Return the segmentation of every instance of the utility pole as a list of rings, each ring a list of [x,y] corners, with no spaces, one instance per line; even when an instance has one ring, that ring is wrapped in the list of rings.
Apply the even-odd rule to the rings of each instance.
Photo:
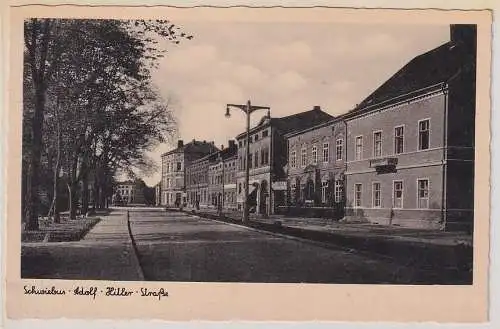
[[[230,108],[236,108],[242,110],[246,115],[246,138],[245,161],[244,163],[245,167],[245,196],[244,203],[243,222],[248,222],[249,218],[249,207],[248,203],[249,195],[249,174],[250,136],[250,115],[255,111],[264,109],[270,111],[270,107],[252,105],[249,99],[246,104],[227,104],[225,117],[230,118]]]

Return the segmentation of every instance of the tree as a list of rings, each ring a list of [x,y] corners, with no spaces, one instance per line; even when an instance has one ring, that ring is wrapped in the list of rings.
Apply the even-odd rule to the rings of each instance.
[[[57,190],[60,168],[66,175],[71,217],[76,215],[76,190],[83,181],[83,202],[88,204],[88,183],[91,172],[102,196],[110,193],[110,175],[114,174],[119,166],[141,165],[141,151],[164,139],[166,133],[172,132],[173,122],[167,107],[155,91],[151,83],[150,72],[166,51],[159,43],[158,36],[177,45],[181,39],[192,39],[168,20],[139,21],[58,19],[30,19],[25,21],[24,31],[25,51],[24,79],[25,83],[24,105],[23,160],[25,177],[25,217],[28,230],[38,230],[40,172],[43,149],[48,152],[46,158],[53,168],[53,205],[57,204]],[[44,132],[44,127],[51,127],[49,131],[50,137]]]

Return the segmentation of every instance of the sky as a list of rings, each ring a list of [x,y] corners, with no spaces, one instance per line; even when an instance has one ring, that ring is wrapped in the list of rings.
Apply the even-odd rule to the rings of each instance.
[[[345,112],[353,108],[415,56],[434,48],[449,40],[449,25],[392,25],[322,22],[258,22],[193,22],[183,24],[182,29],[195,37],[176,46],[169,46],[168,51],[153,74],[153,79],[164,99],[169,100],[178,124],[178,136],[174,137],[172,143],[161,145],[149,155],[160,164],[161,154],[174,148],[178,138],[186,143],[194,139],[199,140],[214,141],[217,146],[224,145],[245,129],[245,117],[240,110],[232,110],[229,120],[224,116],[227,103],[244,104],[248,99],[255,105],[271,106],[271,117],[279,117],[310,110],[317,104],[326,112],[334,116]],[[159,173],[143,178],[148,185],[154,185],[161,179]],[[267,111],[252,113],[252,123],[256,123]]]

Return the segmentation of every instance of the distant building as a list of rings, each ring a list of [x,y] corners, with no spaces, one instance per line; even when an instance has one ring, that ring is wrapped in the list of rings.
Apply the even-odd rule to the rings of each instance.
[[[118,204],[124,205],[131,204],[144,204],[145,202],[142,187],[145,186],[138,181],[126,180],[128,181],[118,182],[116,187],[115,194],[113,198],[113,203]]]
[[[249,189],[249,204],[251,212],[268,215],[273,214],[278,207],[286,206],[286,183],[287,179],[285,168],[287,160],[287,142],[284,135],[291,132],[306,129],[332,119],[332,116],[322,111],[318,105],[312,110],[280,118],[272,118],[268,115],[262,118],[256,127],[250,129],[250,156],[248,164],[250,170]],[[238,170],[236,175],[237,187],[237,210],[243,210],[246,159],[246,133],[241,133],[236,138],[238,142]]]
[[[161,205],[161,181],[155,185],[155,205],[157,206]]]
[[[346,125],[340,116],[316,126],[303,130],[293,132],[286,135],[288,142],[288,152],[287,211],[292,214],[318,217],[327,217],[337,219],[343,218],[344,212],[344,186]]]
[[[213,143],[209,143],[205,141],[198,141],[194,140],[184,145],[183,141],[179,140],[176,149],[167,152],[162,155],[162,169],[161,192],[161,204],[165,206],[178,206],[187,202],[185,175],[185,168],[191,164],[194,161],[218,150]]]
[[[230,140],[228,148],[221,147],[221,149],[213,159],[213,161],[209,164],[208,179],[208,192],[210,196],[212,207],[219,209],[232,210],[236,209],[236,174],[237,152],[237,146],[234,141]]]
[[[346,114],[347,132],[346,148],[347,152],[346,191],[346,220],[365,220],[378,223],[413,227],[457,229],[470,228],[473,223],[474,193],[474,142],[475,96],[476,25],[451,25],[451,41],[413,59],[370,95],[354,110]]]

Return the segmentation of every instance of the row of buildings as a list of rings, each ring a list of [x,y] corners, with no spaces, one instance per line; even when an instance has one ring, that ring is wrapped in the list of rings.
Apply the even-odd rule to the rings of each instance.
[[[178,147],[162,155],[162,172],[160,204],[167,206],[183,206],[196,208],[215,207],[231,210],[242,210],[245,190],[245,167],[250,169],[249,200],[251,212],[265,215],[282,213],[302,216],[325,217],[348,221],[363,221],[419,228],[440,229],[470,229],[473,222],[474,194],[474,142],[475,96],[476,30],[474,25],[451,25],[450,30],[450,41],[413,59],[353,109],[334,118],[316,105],[312,110],[281,118],[273,118],[268,114],[251,130],[248,146],[245,133],[240,134],[224,148],[205,141],[179,142]],[[245,158],[246,147],[251,151],[247,162]]]

